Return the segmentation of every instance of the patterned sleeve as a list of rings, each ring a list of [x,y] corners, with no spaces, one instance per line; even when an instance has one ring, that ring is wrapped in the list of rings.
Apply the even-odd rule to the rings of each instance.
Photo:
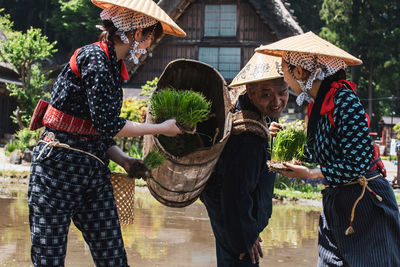
[[[335,103],[334,118],[337,137],[335,142],[333,138],[332,141],[338,154],[333,162],[327,166],[320,167],[325,177],[330,178],[338,182],[347,180],[348,181],[358,178],[365,174],[371,164],[372,158],[373,145],[369,135],[369,130],[365,111],[359,99],[352,90],[343,88],[336,93],[334,100]]]
[[[96,130],[102,135],[112,139],[124,126],[126,122],[126,119],[119,117],[122,103],[122,94],[118,92],[119,88],[118,80],[113,77],[111,63],[107,56],[101,48],[95,45],[94,45],[81,49],[93,49],[88,53],[79,53],[77,60],[79,69],[82,75],[82,79],[83,85],[86,90],[91,119]]]

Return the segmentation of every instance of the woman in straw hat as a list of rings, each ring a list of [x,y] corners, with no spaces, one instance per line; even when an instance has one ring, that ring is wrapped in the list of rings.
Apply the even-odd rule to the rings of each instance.
[[[374,147],[369,135],[369,122],[364,109],[354,91],[356,84],[346,80],[345,68],[349,65],[358,65],[363,62],[309,31],[308,33],[292,37],[258,48],[258,52],[275,55],[281,55],[285,80],[298,96],[296,100],[299,105],[306,101],[313,104],[309,106],[308,137],[308,147],[310,158],[313,162],[319,164],[319,168],[311,169],[286,163],[289,170],[280,172],[285,176],[303,178],[323,178],[327,185],[326,189],[322,191],[323,197],[323,211],[320,218],[319,231],[319,257],[318,266],[400,266],[400,214],[393,191],[377,164],[381,160],[372,158]]]
[[[45,125],[46,128],[41,140],[35,148],[32,162],[28,195],[29,215],[32,242],[31,255],[34,266],[64,266],[68,230],[72,219],[77,228],[82,231],[83,236],[89,247],[96,266],[128,266],[116,206],[114,199],[108,166],[109,158],[127,169],[138,160],[128,157],[115,144],[113,136],[128,137],[149,134],[161,134],[172,136],[180,133],[173,119],[155,125],[135,123],[119,117],[122,101],[122,80],[127,79],[128,75],[123,59],[127,56],[136,64],[140,55],[145,53],[151,42],[159,37],[162,32],[178,36],[186,35],[152,0],[92,0],[95,4],[103,9],[100,16],[103,21],[102,32],[98,43],[87,45],[76,51],[55,82],[50,103],[40,101],[31,120],[31,130]]]

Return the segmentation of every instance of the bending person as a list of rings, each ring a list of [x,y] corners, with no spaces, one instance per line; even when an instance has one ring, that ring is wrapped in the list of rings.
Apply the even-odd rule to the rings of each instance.
[[[288,88],[280,71],[280,58],[267,56],[256,53],[231,83],[231,87],[245,85],[246,91],[238,97],[237,101],[233,103],[232,133],[200,198],[206,206],[215,238],[216,246],[217,263],[218,267],[234,267],[259,266],[259,260],[263,255],[260,234],[267,225],[272,212],[272,200],[275,178],[275,173],[269,172],[266,162],[270,158],[268,146],[268,126],[277,128],[281,127],[278,123],[271,124],[272,120],[280,116],[287,103],[289,96]]]

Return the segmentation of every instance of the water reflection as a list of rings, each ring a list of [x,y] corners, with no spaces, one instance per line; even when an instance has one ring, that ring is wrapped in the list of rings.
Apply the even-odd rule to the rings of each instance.
[[[135,204],[135,224],[122,227],[126,249],[131,266],[151,267],[158,266],[171,266],[194,267],[215,266],[215,250],[214,239],[204,206],[199,201],[185,208],[168,208],[159,203],[150,195],[146,189],[140,189],[136,191]],[[261,234],[265,256],[259,266],[316,266],[317,257],[316,236],[317,238],[319,209],[318,208],[287,205],[275,205],[272,217],[266,230]],[[28,219],[28,210],[26,200],[22,199],[0,199],[0,266],[17,267],[31,266],[30,261],[30,243]],[[82,237],[81,233],[72,225],[68,240],[68,248],[66,262],[66,266],[94,266],[91,259],[90,252]]]

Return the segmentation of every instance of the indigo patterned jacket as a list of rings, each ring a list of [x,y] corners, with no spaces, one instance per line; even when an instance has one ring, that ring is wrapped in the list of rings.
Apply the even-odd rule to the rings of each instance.
[[[107,148],[115,144],[113,137],[124,127],[126,120],[120,117],[120,110],[122,106],[123,94],[121,83],[121,65],[122,61],[117,61],[115,50],[112,46],[108,46],[110,59],[106,54],[98,45],[91,44],[83,47],[79,52],[76,59],[77,65],[82,77],[82,78],[77,77],[68,64],[63,69],[59,75],[53,87],[52,96],[50,104],[54,107],[69,115],[92,121],[96,131],[102,136],[98,137],[91,137],[91,140],[105,143]]]
[[[373,144],[369,134],[369,130],[367,118],[363,107],[359,99],[355,94],[352,89],[345,87],[338,88],[333,97],[334,107],[334,126],[329,120],[327,115],[319,115],[321,108],[322,102],[327,91],[331,90],[323,83],[319,91],[313,108],[311,112],[310,119],[308,124],[309,136],[308,149],[312,160],[321,166],[321,170],[328,183],[333,186],[350,182],[366,174],[369,169],[372,162],[373,154]]]

